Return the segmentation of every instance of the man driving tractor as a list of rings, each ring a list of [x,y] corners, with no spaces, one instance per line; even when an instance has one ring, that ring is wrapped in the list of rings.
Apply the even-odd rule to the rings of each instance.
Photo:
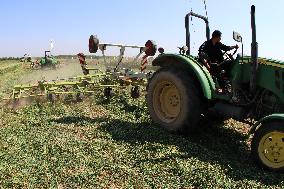
[[[227,46],[221,43],[221,38],[222,34],[219,30],[215,30],[212,35],[212,38],[208,41],[205,42],[200,46],[199,51],[199,58],[201,62],[205,65],[212,75],[216,77],[222,89],[224,87],[224,83],[223,78],[219,78],[221,77],[221,71],[224,70],[225,77],[229,78],[228,73],[229,75],[230,66],[232,61],[225,61],[224,58],[224,54],[222,51],[226,52],[235,49],[239,49],[238,45],[232,46]]]

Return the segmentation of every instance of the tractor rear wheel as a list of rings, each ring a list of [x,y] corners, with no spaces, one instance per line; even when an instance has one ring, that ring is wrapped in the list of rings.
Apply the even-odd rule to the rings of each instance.
[[[181,70],[166,67],[161,69],[154,73],[153,77],[149,80],[147,88],[147,94],[146,99],[149,112],[154,122],[160,125],[167,130],[171,132],[185,134],[196,129],[198,123],[202,112],[202,103],[201,98],[198,87],[195,84],[193,80],[189,75],[189,74]]]
[[[258,164],[259,165],[264,168],[271,171],[282,172],[284,171],[284,122],[271,122],[269,123],[264,123],[256,132],[253,138],[251,146],[252,154],[252,155],[254,159]]]

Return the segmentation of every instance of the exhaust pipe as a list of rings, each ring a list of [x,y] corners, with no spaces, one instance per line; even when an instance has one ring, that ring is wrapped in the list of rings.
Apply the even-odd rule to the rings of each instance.
[[[258,64],[258,44],[256,40],[256,30],[255,13],[255,7],[253,4],[251,7],[251,22],[252,36],[251,53],[251,69],[250,86],[250,94],[253,96],[255,92],[256,88],[256,84]]]

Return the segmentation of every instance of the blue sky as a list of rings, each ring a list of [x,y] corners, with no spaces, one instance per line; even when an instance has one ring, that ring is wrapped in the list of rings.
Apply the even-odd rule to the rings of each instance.
[[[196,12],[200,14],[205,14],[203,0],[145,0],[141,1],[133,0],[83,0],[79,1],[73,0],[2,0],[0,8],[1,25],[0,34],[0,56],[21,56],[26,53],[36,56],[42,55],[44,50],[49,48],[49,42],[52,38],[55,42],[54,54],[74,54],[80,52],[88,53],[88,38],[90,34],[97,34],[102,42],[132,44],[143,45],[148,39],[152,39],[156,41],[158,45],[164,47],[167,52],[177,52],[177,46],[182,46],[185,44],[184,19],[185,14],[189,12],[191,8]],[[251,4],[256,4],[257,20],[257,37],[259,44],[260,56],[275,58],[284,60],[283,45],[282,47],[283,40],[284,28],[283,22],[284,14],[282,10],[284,6],[284,0],[278,0],[269,1],[259,0],[207,0],[210,25],[211,31],[218,29],[222,31],[223,35],[223,43],[230,45],[234,45],[235,43],[232,38],[232,30],[237,31],[243,35],[245,48],[245,54],[250,54],[251,33],[250,26],[250,8]],[[194,19],[192,29],[192,36],[193,44],[192,51],[196,53],[196,51],[200,45],[205,39],[205,28],[203,23]],[[116,51],[111,50],[111,55]],[[134,55],[132,51],[129,55]]]

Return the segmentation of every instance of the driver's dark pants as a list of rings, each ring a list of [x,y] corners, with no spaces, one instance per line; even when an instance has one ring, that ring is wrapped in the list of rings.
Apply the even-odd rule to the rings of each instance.
[[[210,70],[211,74],[216,77],[221,88],[224,88],[226,83],[225,81],[229,79],[230,75],[231,65],[232,65],[232,61],[224,61],[226,62],[219,66],[218,66],[215,64],[211,64],[210,67],[211,67]],[[224,71],[224,73],[221,72]]]

